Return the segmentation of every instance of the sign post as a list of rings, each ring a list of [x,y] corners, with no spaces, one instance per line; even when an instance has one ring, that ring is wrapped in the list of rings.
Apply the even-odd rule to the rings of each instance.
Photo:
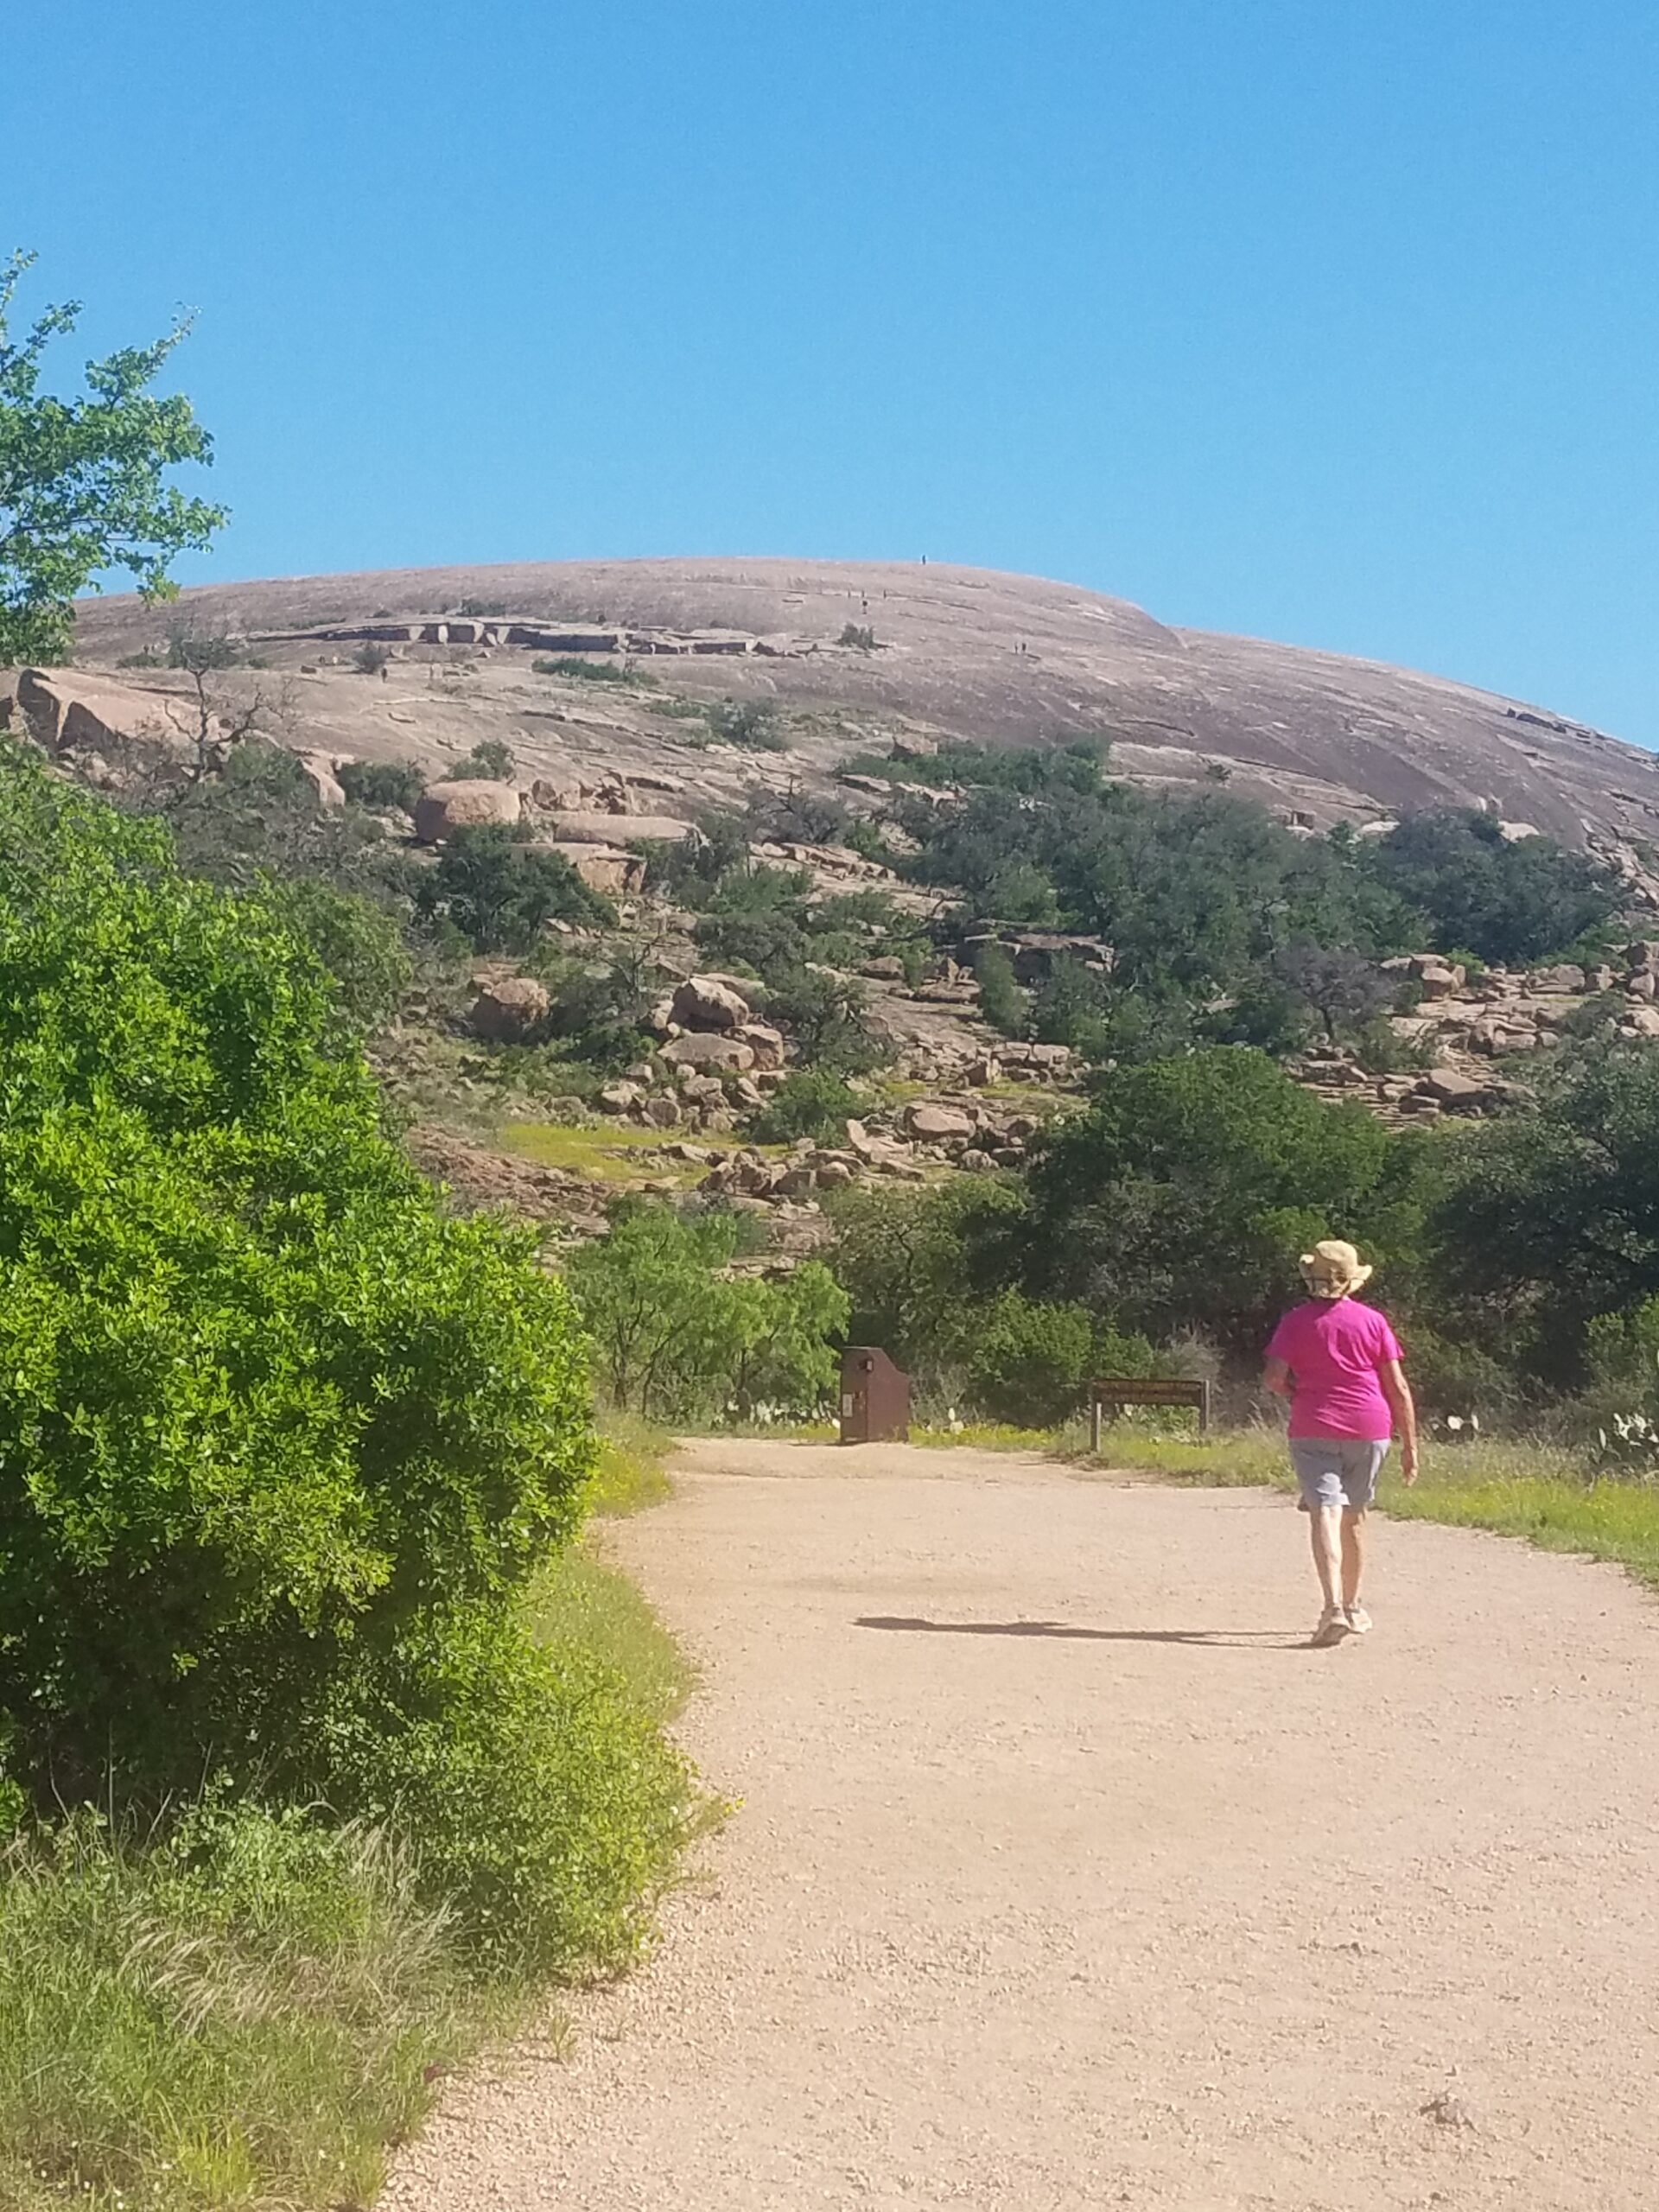
[[[1090,1450],[1097,1455],[1101,1446],[1103,1407],[1109,1405],[1116,1410],[1130,1405],[1192,1408],[1198,1412],[1200,1434],[1207,1433],[1210,1425],[1211,1386],[1208,1381],[1178,1378],[1105,1378],[1090,1383]]]

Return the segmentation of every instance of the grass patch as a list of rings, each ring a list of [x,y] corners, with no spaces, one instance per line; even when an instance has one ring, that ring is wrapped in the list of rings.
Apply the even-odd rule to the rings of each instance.
[[[697,1165],[657,1158],[667,1146],[685,1140],[683,1131],[631,1130],[625,1135],[605,1128],[531,1122],[506,1122],[498,1133],[505,1147],[537,1163],[597,1180],[625,1183],[644,1174],[689,1187],[707,1171]]]
[[[407,2134],[428,2107],[435,2075],[467,2056],[511,2011],[504,1995],[467,1987],[441,1916],[416,1903],[412,1868],[373,1831],[323,1832],[296,1817],[204,1807],[159,1842],[122,1837],[88,1816],[50,1836],[14,1843],[0,1872],[0,2204],[19,2212],[75,2204],[104,2212],[213,2212],[224,2206],[321,2207],[367,2202],[381,2181],[385,2146]]]
[[[198,1804],[144,1831],[80,1814],[54,1830],[20,1830],[0,1853],[0,2207],[6,2212],[316,2212],[368,2203],[382,2183],[387,2152],[419,2126],[442,2075],[533,2017],[548,2036],[545,1985],[482,1966],[420,1882],[417,1835],[403,1842],[367,1824],[329,1827],[310,1809],[276,1812],[209,1794]],[[568,1829],[597,1927],[629,1915],[672,1877],[672,1847],[709,1818],[665,1802],[680,1785],[652,1746],[692,1686],[691,1669],[634,1586],[601,1557],[589,1536],[552,1561],[528,1593],[527,1618],[575,1700],[551,1718],[573,1746],[545,1820]],[[600,1514],[633,1511],[664,1494],[664,1436],[641,1422],[613,1421],[608,1427],[594,1505]],[[582,1769],[579,1745],[632,1744],[634,1761]],[[587,1733],[595,1698],[620,1711],[621,1737]],[[614,1887],[626,1871],[633,1876],[629,1898]]]
[[[1056,1449],[1056,1433],[1050,1430],[1027,1429],[1004,1423],[967,1423],[955,1428],[918,1426],[912,1427],[909,1442],[924,1449],[968,1448],[994,1452],[1051,1453]]]
[[[1400,1480],[1392,1458],[1378,1490],[1378,1508],[1393,1517],[1477,1529],[1522,1539],[1540,1548],[1621,1565],[1647,1586],[1659,1590],[1659,1484],[1596,1475],[1564,1449],[1516,1441],[1482,1440],[1465,1445],[1424,1445],[1419,1481],[1409,1490]],[[1144,1469],[1172,1478],[1208,1484],[1294,1487],[1283,1440],[1275,1429],[1246,1429],[1205,1439],[1162,1436],[1116,1423],[1103,1433],[1099,1465]],[[1086,1449],[1080,1431],[1075,1449]]]
[[[607,1518],[625,1516],[664,1502],[671,1490],[664,1463],[674,1443],[669,1433],[636,1415],[613,1412],[606,1415],[601,1423],[601,1449],[591,1502],[592,1513]]]

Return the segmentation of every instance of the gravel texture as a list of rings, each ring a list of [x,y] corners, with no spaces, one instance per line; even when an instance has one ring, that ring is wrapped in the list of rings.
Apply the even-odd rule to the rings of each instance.
[[[1081,1480],[1038,1461],[962,1452],[701,1442],[682,1457],[674,1501],[619,1529],[616,1548],[707,1669],[684,1732],[711,1784],[742,1801],[695,1885],[673,1902],[658,1958],[626,1986],[580,2000],[569,2063],[524,2053],[454,2090],[390,2190],[395,2212],[796,2212],[796,2208],[1179,2208],[1181,2212],[1635,2211],[1659,2202],[1659,1752],[1653,1732],[1659,1611],[1616,1572],[1426,1524],[1376,1526],[1371,1637],[1327,1652],[1306,1648],[1316,1607],[1302,1520],[1277,1496]]]

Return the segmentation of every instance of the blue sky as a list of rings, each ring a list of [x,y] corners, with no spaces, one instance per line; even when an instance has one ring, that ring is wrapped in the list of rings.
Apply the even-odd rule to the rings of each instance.
[[[610,5],[289,0],[38,0],[7,11],[0,60],[14,92],[1,232],[42,255],[24,302],[82,297],[86,352],[151,334],[181,302],[200,310],[177,375],[219,442],[213,488],[235,509],[232,528],[187,580],[477,560],[725,552],[957,561],[1071,579],[1136,600],[1168,621],[1260,634],[1428,668],[1534,699],[1659,745],[1659,10],[1644,0],[610,0]]]

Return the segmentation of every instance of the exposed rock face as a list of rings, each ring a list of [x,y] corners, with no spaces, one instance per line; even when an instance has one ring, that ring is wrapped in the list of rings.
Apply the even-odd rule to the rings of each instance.
[[[178,748],[194,741],[194,723],[187,702],[99,676],[92,677],[66,669],[46,671],[26,668],[18,672],[16,692],[17,706],[26,728],[35,742],[54,752],[84,750],[102,753],[130,745]]]
[[[751,1008],[746,998],[730,983],[706,975],[694,975],[681,983],[674,994],[670,1008],[670,1020],[688,1030],[702,1033],[732,1033],[741,1027],[750,1018]]]
[[[480,982],[468,1019],[474,1033],[490,1041],[512,1042],[521,1039],[548,1015],[550,1002],[548,992],[540,982],[525,976]]]
[[[311,785],[319,804],[326,808],[343,808],[346,803],[346,795],[337,777],[337,762],[334,756],[317,753],[302,753],[296,756],[301,770]]]
[[[521,820],[522,803],[519,792],[510,784],[480,779],[438,782],[428,787],[416,803],[414,817],[416,834],[423,842],[441,843],[461,829],[495,825],[514,826]]]
[[[786,1048],[784,1035],[774,1027],[760,1022],[746,1021],[734,1032],[740,1040],[749,1046],[754,1055],[754,1065],[758,1070],[771,1071],[781,1069],[785,1063]]]
[[[552,840],[537,849],[556,852],[569,862],[581,880],[592,889],[608,897],[629,896],[637,893],[644,885],[645,864],[639,855],[606,846]]]
[[[206,588],[184,594],[182,613],[198,626],[290,643],[296,664],[323,640],[379,632],[410,655],[475,647],[498,653],[638,654],[702,696],[773,699],[785,715],[820,716],[832,709],[903,728],[907,748],[919,752],[943,738],[1035,747],[1108,731],[1118,772],[1149,785],[1202,786],[1211,764],[1230,767],[1231,788],[1322,826],[1345,817],[1357,824],[1436,804],[1482,806],[1499,821],[1582,843],[1588,831],[1618,842],[1652,842],[1659,811],[1659,771],[1651,757],[1557,713],[1425,675],[1268,642],[1173,629],[1133,605],[1063,583],[931,564],[666,559],[427,570]],[[156,639],[158,618],[130,594],[95,601],[79,618],[83,654],[109,660]],[[538,696],[547,719],[578,719],[601,702],[607,729],[644,733],[650,724],[649,688],[584,704],[550,683]],[[652,771],[643,743],[585,753],[578,781]],[[881,652],[835,652],[850,602],[865,601]],[[829,778],[848,747],[827,733],[795,747],[805,767]],[[496,599],[516,611],[495,620],[448,613],[467,596]],[[582,621],[571,610],[603,606],[605,623]],[[684,760],[665,753],[657,764],[671,774]]]

